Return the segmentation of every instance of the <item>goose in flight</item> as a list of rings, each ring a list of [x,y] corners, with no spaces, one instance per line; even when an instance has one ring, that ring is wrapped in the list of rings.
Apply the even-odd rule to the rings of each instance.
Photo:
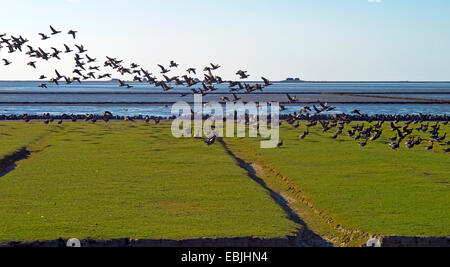
[[[158,64],[158,67],[162,68],[161,69],[161,73],[163,74],[165,74],[171,71],[167,69],[166,70],[164,66]]]
[[[74,51],[70,49],[70,47],[65,44],[64,44],[66,51],[65,49],[65,53],[70,53]]]
[[[85,58],[82,58],[79,54],[75,54],[74,60],[78,62],[84,59]]]
[[[289,94],[286,94],[286,95],[291,103],[296,103],[297,101],[297,97],[293,97]]]
[[[212,68],[212,70],[216,70],[220,68],[222,66],[218,65],[214,65],[213,63],[210,63],[210,64]]]
[[[138,64],[134,63],[133,62],[130,66],[130,68],[135,69],[135,68],[139,68],[140,66]]]
[[[88,63],[91,63],[96,62],[97,59],[95,58],[90,58],[87,54],[86,57],[88,61]]]
[[[170,64],[170,68],[178,68],[179,64],[175,63],[177,62],[171,61]]]
[[[108,78],[106,77],[111,78],[111,74],[102,74],[104,75],[100,75],[99,74],[98,79]]]
[[[196,69],[194,68],[190,68],[186,71],[190,74],[192,73],[196,74]]]
[[[240,97],[235,94],[233,94],[234,101],[236,102],[242,99],[241,97]]]
[[[247,71],[246,71],[238,70],[240,71],[236,71],[238,72],[235,74],[240,76],[240,79],[246,79],[250,77],[251,76],[247,74]]]
[[[269,86],[271,86],[272,85],[269,80],[264,77],[262,77],[262,79],[264,82],[266,87]]]
[[[32,67],[36,69],[36,65],[34,64],[37,62],[33,61],[31,61],[27,63],[27,65]]]
[[[42,33],[39,33],[40,37],[41,35],[41,40],[46,40],[51,38]]]
[[[54,85],[59,85],[59,83],[57,79],[53,78],[52,79],[51,77],[50,82],[56,84]]]
[[[76,37],[77,31],[70,30],[68,33],[68,35],[72,35],[74,40],[75,38],[76,40]]]
[[[56,76],[56,80],[60,80],[61,79],[65,77],[61,75],[60,75],[58,71],[56,70],[55,69],[55,73],[57,77]]]
[[[50,24],[50,28],[52,32],[52,35],[55,35],[61,33],[61,31],[59,31],[55,30]]]
[[[6,59],[3,59],[5,67],[6,66],[7,66],[13,63],[11,63],[11,62]]]
[[[80,54],[87,52],[87,50],[83,48],[85,47],[82,45],[75,45],[78,49]]]
[[[77,83],[81,84],[81,82],[80,78],[76,77],[72,77],[72,82],[79,82]]]
[[[47,88],[47,85],[43,83],[41,83],[41,85],[40,83],[38,87],[41,88]]]
[[[62,59],[59,57],[59,54],[62,52],[57,49],[52,47],[51,49],[55,50],[54,51],[50,56],[54,58],[57,58],[58,60]]]
[[[72,73],[78,74],[79,76],[83,76],[80,70],[79,69],[75,69]]]

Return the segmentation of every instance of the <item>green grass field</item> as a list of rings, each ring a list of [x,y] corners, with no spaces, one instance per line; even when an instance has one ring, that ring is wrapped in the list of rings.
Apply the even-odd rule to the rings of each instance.
[[[0,178],[0,242],[47,240],[72,237],[100,239],[123,238],[152,239],[183,239],[205,237],[236,237],[251,236],[271,238],[291,235],[301,227],[288,219],[287,215],[262,187],[250,179],[220,144],[208,147],[199,139],[176,139],[172,137],[169,123],[155,124],[115,122],[106,123],[65,123],[61,125],[37,123],[0,122],[0,158],[26,146],[31,153],[31,157],[18,163],[19,168]],[[316,127],[305,141],[298,138],[305,128],[296,129],[283,125],[281,135],[285,145],[280,149],[260,150],[260,139],[224,138],[227,148],[241,159],[279,175],[260,176],[275,190],[292,198],[288,191],[295,187],[318,211],[346,229],[359,230],[373,234],[440,236],[450,235],[450,157],[439,147],[433,151],[424,151],[423,146],[409,150],[403,147],[398,151],[389,150],[387,138],[394,136],[387,127],[381,139],[361,149],[351,137],[342,136],[337,140],[330,139],[331,134],[322,134]],[[313,231],[326,235],[321,229],[319,215],[299,212],[302,218]],[[446,125],[443,132],[450,132]]]
[[[125,238],[148,239],[181,239],[205,237],[242,237],[251,236],[271,238],[290,235],[300,227],[289,220],[284,212],[271,198],[267,192],[246,176],[246,172],[237,166],[232,158],[226,154],[220,146],[206,147],[201,140],[189,139],[174,139],[171,135],[169,124],[155,126],[142,123],[111,123],[107,124],[67,123],[61,126],[38,123],[0,123],[0,154],[10,153],[13,149],[26,145],[32,153],[30,158],[19,163],[19,168],[0,178],[0,241],[32,241],[74,237],[100,239]],[[48,133],[43,139],[34,139],[44,132]]]
[[[321,212],[330,216],[334,221],[347,229],[355,229],[374,234],[416,236],[450,236],[450,155],[443,152],[443,147],[436,145],[435,151],[425,151],[424,146],[429,145],[427,142],[409,151],[403,144],[399,151],[394,151],[389,148],[390,138],[396,136],[385,124],[383,137],[379,141],[371,142],[363,149],[351,138],[344,135],[335,140],[330,139],[334,132],[324,134],[318,126],[311,131],[311,135],[304,140],[298,138],[306,130],[304,126],[296,130],[291,126],[283,126],[281,136],[284,141],[284,147],[273,150],[263,150],[259,148],[260,142],[255,139],[227,139],[228,147],[248,162],[255,162],[286,178],[301,190],[303,196]],[[450,126],[444,126],[441,134],[450,132]],[[426,134],[421,136],[427,138]]]

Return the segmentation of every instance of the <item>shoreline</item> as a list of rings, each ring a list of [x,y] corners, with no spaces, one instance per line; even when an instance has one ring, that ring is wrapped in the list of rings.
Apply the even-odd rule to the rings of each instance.
[[[305,80],[295,81],[282,80],[280,81],[272,81],[275,83],[394,83],[392,84],[401,83],[450,83],[450,81],[354,81],[350,80],[346,81],[309,81]],[[50,82],[47,80],[0,80],[0,83],[5,82]],[[115,83],[118,81],[116,80],[107,80],[101,81],[94,80],[90,81],[84,81],[84,83]],[[261,83],[261,81],[260,80],[254,81],[250,80],[246,80],[243,82],[254,83]],[[127,82],[134,82],[132,81],[124,81]]]
[[[59,106],[63,105],[67,106],[112,106],[116,105],[127,106],[133,105],[154,106],[159,106],[172,105],[177,102],[0,102],[0,106],[35,106],[39,105],[54,106]],[[380,101],[362,101],[358,102],[352,101],[347,102],[339,101],[327,101],[328,104],[337,105],[404,105],[418,104],[427,105],[450,105],[450,101],[442,101],[438,100],[434,101],[424,101],[420,100],[412,101],[408,101],[388,101],[384,102]],[[317,101],[299,101],[295,103],[285,102],[280,102],[279,104],[286,106],[306,105],[317,104]],[[194,102],[185,102],[191,106],[195,104]],[[222,105],[229,103],[227,102],[216,102]],[[249,102],[242,102],[241,103],[246,104]]]
[[[445,92],[433,91],[404,91],[406,92],[398,91],[380,91],[376,92],[360,91],[351,92],[339,91],[293,91],[286,91],[282,92],[258,92],[250,94],[246,93],[238,92],[233,93],[227,92],[211,92],[207,95],[229,95],[233,94],[238,95],[283,95],[287,93],[297,95],[316,95],[339,94],[351,94],[374,95],[450,95],[449,91]],[[53,91],[44,92],[22,91],[18,92],[8,91],[0,91],[0,95],[52,95],[56,94],[63,95],[109,95],[107,94],[116,95],[126,95],[124,94],[133,95],[179,95],[185,93],[187,96],[191,96],[195,94],[188,92],[143,92],[133,91],[129,92],[125,91],[121,91],[113,92],[115,91],[95,92],[75,92]]]

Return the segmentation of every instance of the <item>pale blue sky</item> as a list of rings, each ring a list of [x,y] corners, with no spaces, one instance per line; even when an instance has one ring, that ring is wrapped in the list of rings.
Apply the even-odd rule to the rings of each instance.
[[[0,33],[21,34],[44,48],[55,46],[61,49],[62,43],[75,44],[84,43],[90,56],[103,59],[107,55],[134,61],[157,73],[156,63],[167,65],[171,59],[181,64],[182,70],[192,67],[202,68],[211,62],[220,64],[224,68],[218,73],[231,80],[238,69],[247,69],[254,79],[263,75],[275,80],[298,76],[307,80],[450,80],[450,0],[383,0],[379,3],[372,3],[368,0],[164,0],[18,0],[10,1],[0,0],[2,8],[0,19]],[[0,58],[9,58],[14,63],[11,67],[0,66],[0,79],[35,79],[41,74],[26,66],[27,58],[10,55],[1,50]],[[65,35],[40,43],[37,32],[49,33],[49,24],[65,32],[72,28],[79,31],[79,39],[75,43]],[[39,64],[42,74],[50,74],[56,63]],[[68,70],[72,68],[72,59],[57,63],[59,69]]]

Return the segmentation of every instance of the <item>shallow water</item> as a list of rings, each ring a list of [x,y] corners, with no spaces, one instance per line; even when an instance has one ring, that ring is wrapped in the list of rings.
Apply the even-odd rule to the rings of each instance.
[[[4,115],[19,114],[26,114],[40,115],[44,113],[49,113],[53,115],[70,114],[100,114],[107,109],[115,114],[131,116],[140,114],[154,116],[171,116],[171,105],[165,106],[166,102],[174,103],[180,101],[193,102],[192,94],[182,98],[179,93],[190,93],[190,88],[183,86],[176,86],[169,94],[162,92],[162,89],[146,84],[132,84],[134,88],[128,89],[121,88],[114,82],[88,82],[81,84],[76,84],[55,86],[50,84],[48,89],[37,88],[38,82],[9,82],[1,81],[0,86],[0,114]],[[367,114],[415,114],[450,115],[450,104],[382,104],[351,104],[358,102],[381,102],[392,101],[403,102],[407,99],[421,99],[450,101],[450,83],[273,83],[274,85],[264,89],[264,93],[258,93],[250,95],[241,95],[244,101],[286,101],[285,92],[297,95],[302,102],[328,101],[342,104],[333,104],[337,109],[331,113],[350,113],[353,109],[358,109]],[[219,101],[220,97],[229,94],[227,84],[217,85],[218,91],[205,97],[203,101]],[[297,106],[288,106],[284,113],[290,113],[297,112],[302,104]],[[319,93],[347,93],[361,96],[324,95]],[[108,105],[98,105],[99,101]],[[353,102],[348,104],[343,104],[345,102]]]

